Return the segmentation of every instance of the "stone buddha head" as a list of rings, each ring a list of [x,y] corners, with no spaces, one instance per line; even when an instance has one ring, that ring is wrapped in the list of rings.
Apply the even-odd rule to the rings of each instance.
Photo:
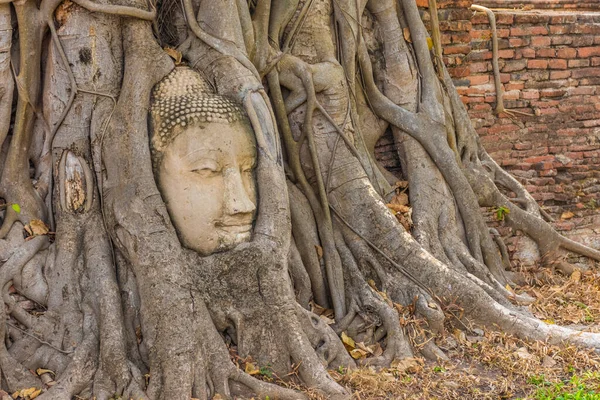
[[[257,159],[253,131],[242,109],[227,98],[215,94],[202,76],[188,67],[177,67],[154,87],[151,108],[151,145],[153,166],[158,187],[165,202],[172,221],[183,245],[203,255],[228,250],[250,239],[256,208],[256,192],[253,172]]]

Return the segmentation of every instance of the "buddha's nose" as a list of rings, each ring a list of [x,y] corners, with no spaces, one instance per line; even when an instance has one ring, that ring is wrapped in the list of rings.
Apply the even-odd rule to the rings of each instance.
[[[231,215],[246,213],[253,213],[256,207],[249,194],[243,182],[240,171],[236,168],[229,168],[224,171],[225,192],[224,195],[224,210],[226,214]]]

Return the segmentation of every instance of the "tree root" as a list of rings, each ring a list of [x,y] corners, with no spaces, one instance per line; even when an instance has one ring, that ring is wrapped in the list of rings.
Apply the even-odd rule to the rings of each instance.
[[[152,21],[156,18],[156,10],[148,11],[138,8],[120,5],[106,4],[100,4],[96,3],[91,0],[74,0],[74,3],[90,11],[115,15],[119,15],[119,16],[136,18],[141,20]]]
[[[399,316],[397,311],[383,300],[379,295],[375,294],[373,290],[367,283],[363,277],[350,250],[345,243],[343,235],[338,227],[336,234],[336,243],[341,256],[349,276],[350,285],[348,289],[348,296],[353,297],[359,309],[364,311],[369,310],[374,313],[380,319],[381,335],[385,332],[386,336],[386,346],[382,356],[371,358],[366,359],[362,364],[378,366],[389,366],[393,360],[412,357],[413,353],[399,323]],[[365,344],[376,342],[376,337],[366,337]],[[352,336],[356,337],[356,333]]]
[[[479,197],[479,201],[482,206],[495,207],[506,207],[509,211],[505,218],[507,222],[516,230],[520,230],[536,241],[546,262],[550,262],[554,257],[549,257],[550,254],[555,254],[557,248],[561,247],[565,249],[596,260],[600,260],[600,251],[591,248],[567,238],[561,235],[552,228],[549,224],[533,213],[524,210],[514,204],[499,191],[487,173],[473,165],[466,169],[467,175],[473,189]]]
[[[12,108],[12,104],[14,85],[14,80],[12,79],[10,66],[11,62],[12,29],[10,4],[0,4],[0,148],[1,148],[8,134],[10,126],[10,116]]]
[[[498,47],[498,41],[496,25],[496,19],[493,11],[485,7],[477,5],[471,5],[472,10],[484,12],[487,15],[492,33],[492,63],[494,75],[494,80],[496,91],[496,106],[495,111],[497,115],[504,114],[512,117],[516,114],[517,115],[534,117],[533,114],[528,113],[517,110],[509,110],[505,108],[503,100],[504,90],[500,79]]]

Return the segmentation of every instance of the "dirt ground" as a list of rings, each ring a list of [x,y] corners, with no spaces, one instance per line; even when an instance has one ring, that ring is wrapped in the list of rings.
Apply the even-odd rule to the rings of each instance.
[[[446,301],[444,308],[448,320],[445,335],[432,339],[450,358],[446,361],[434,362],[416,358],[395,364],[392,368],[380,369],[362,367],[352,370],[342,369],[330,372],[334,379],[352,391],[354,399],[528,399],[544,400],[559,399],[600,400],[600,354],[590,350],[582,350],[570,345],[554,346],[541,342],[525,342],[515,337],[470,325],[464,318],[460,322],[461,308]],[[576,271],[570,277],[534,268],[522,272],[530,283],[517,289],[518,293],[525,292],[536,298],[535,303],[529,306],[534,315],[548,323],[554,323],[600,333],[600,263],[587,263],[591,267],[586,271]],[[277,377],[266,367],[255,366],[250,360],[237,360],[241,367],[266,380],[279,382],[306,392],[311,399],[324,399],[311,391],[295,385],[293,376]],[[360,343],[345,343],[351,354],[363,362],[380,349],[378,345],[365,346]],[[404,323],[420,330],[422,322],[411,317],[409,306],[404,311]],[[328,318],[325,310],[323,317]]]

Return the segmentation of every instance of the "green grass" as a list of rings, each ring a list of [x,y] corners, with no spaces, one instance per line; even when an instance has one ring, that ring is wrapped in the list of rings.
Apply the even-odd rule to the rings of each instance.
[[[587,372],[580,375],[573,375],[570,380],[559,382],[548,382],[543,375],[534,375],[530,377],[527,382],[538,387],[533,397],[535,400],[600,400],[600,372]]]

